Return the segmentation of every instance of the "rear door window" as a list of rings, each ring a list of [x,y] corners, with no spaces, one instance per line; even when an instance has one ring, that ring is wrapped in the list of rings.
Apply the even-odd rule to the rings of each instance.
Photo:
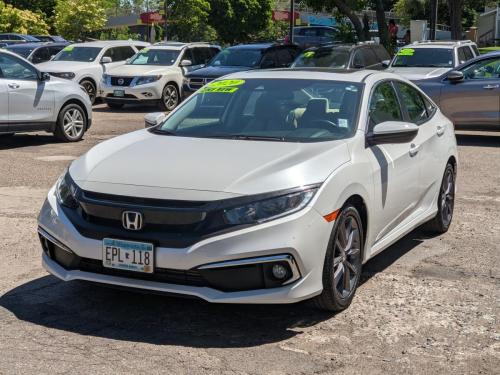
[[[276,55],[278,60],[278,67],[287,67],[292,63],[294,59],[289,50],[285,48],[282,48],[276,51]]]
[[[375,54],[371,48],[363,48],[362,51],[363,56],[364,54],[365,66],[368,67],[374,66],[376,65],[380,63],[380,62]]]
[[[458,59],[459,64],[463,64],[464,63],[468,60],[465,53],[465,50],[469,48],[467,47],[459,47],[458,50]]]
[[[48,61],[51,57],[49,50],[49,48],[45,47],[44,47],[37,49],[33,54],[32,59],[31,59],[34,64],[43,62]]]

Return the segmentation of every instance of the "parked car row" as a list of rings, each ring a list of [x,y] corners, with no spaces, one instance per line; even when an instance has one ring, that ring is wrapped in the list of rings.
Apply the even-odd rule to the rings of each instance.
[[[64,38],[60,36],[46,35],[29,35],[17,33],[0,33],[0,47],[3,47],[7,45],[27,43],[52,42],[68,42]]]

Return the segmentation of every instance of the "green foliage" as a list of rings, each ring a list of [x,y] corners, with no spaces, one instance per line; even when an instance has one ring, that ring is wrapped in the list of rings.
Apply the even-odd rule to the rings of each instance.
[[[23,10],[15,8],[11,4],[6,4],[2,1],[0,1],[0,32],[14,32],[26,34],[48,34],[48,26],[42,15],[28,10]]]
[[[15,7],[20,9],[29,10],[37,13],[44,14],[46,18],[50,18],[53,14],[54,8],[56,4],[56,0],[6,0],[5,3],[10,4]]]
[[[346,43],[355,43],[356,41],[356,35],[355,31],[350,23],[346,22],[344,18],[342,18],[337,20],[338,36],[338,38],[341,42]]]
[[[102,31],[99,36],[100,41],[101,40],[130,40],[128,39],[136,40],[140,40],[140,34],[130,32],[129,28],[127,27],[122,27],[120,28],[116,28],[108,30]]]
[[[209,24],[210,2],[206,0],[179,0],[170,2],[167,19],[169,20],[167,32],[167,36],[169,40],[177,40],[185,42],[196,41],[212,41],[216,40],[216,35],[215,31]]]
[[[272,31],[272,27],[269,23],[271,18],[272,0],[210,0],[211,8],[209,22],[212,27],[216,30],[218,35],[222,42],[232,44],[239,42],[248,42],[252,40],[252,36],[256,37],[260,33],[265,33],[266,29]]]
[[[75,40],[82,39],[94,32],[100,29],[104,26],[106,21],[105,10],[101,0],[58,0],[55,8],[54,25],[58,32],[66,38]]]

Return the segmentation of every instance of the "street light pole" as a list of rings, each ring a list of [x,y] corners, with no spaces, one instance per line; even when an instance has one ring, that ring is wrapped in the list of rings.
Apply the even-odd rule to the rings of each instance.
[[[294,13],[294,0],[291,0],[290,3],[290,14],[289,39],[290,43],[293,43],[293,30],[295,22]]]

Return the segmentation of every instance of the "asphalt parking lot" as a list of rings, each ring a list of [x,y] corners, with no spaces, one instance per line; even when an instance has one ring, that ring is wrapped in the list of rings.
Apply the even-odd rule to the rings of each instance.
[[[498,317],[500,309],[500,133],[460,133],[458,137],[460,162],[455,217],[450,231],[443,236],[431,238],[416,230],[365,265],[362,283],[350,308],[336,315],[315,311],[305,303],[280,306],[211,305],[202,301],[136,293],[76,282],[64,283],[46,273],[40,265],[40,248],[36,232],[36,217],[48,190],[70,161],[105,139],[143,127],[143,115],[155,108],[112,111],[101,105],[94,107],[94,125],[84,140],[76,144],[57,143],[49,134],[21,134],[0,143],[0,374],[109,373],[264,374],[389,374],[413,373],[418,374],[497,374],[500,367],[500,327]]]

